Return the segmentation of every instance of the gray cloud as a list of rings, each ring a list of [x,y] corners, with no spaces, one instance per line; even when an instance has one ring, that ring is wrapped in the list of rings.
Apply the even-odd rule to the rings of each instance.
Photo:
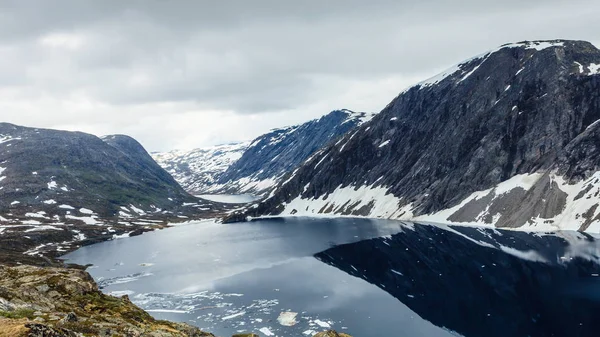
[[[198,1],[34,0],[0,1],[0,119],[20,124],[81,130],[94,133],[128,133],[137,138],[151,150],[165,150],[176,146],[190,147],[254,137],[269,128],[316,117],[336,108],[378,111],[406,86],[430,76],[457,62],[504,43],[524,40],[565,38],[589,40],[597,45],[600,41],[600,21],[596,18],[600,5],[597,1],[460,1],[364,1],[360,0],[300,1],[263,0]]]

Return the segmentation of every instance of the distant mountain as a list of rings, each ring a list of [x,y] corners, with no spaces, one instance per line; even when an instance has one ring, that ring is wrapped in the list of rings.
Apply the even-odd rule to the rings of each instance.
[[[509,44],[463,62],[439,75],[405,90],[371,121],[356,129],[318,153],[295,172],[286,176],[271,197],[248,211],[251,216],[283,214],[309,215],[320,214],[355,215],[399,219],[417,219],[441,222],[480,224],[528,229],[574,229],[600,232],[600,108],[600,51],[589,42],[556,40],[527,42]]]
[[[249,143],[242,143],[203,148],[190,151],[175,151],[153,154],[154,159],[164,168],[189,192],[195,194],[263,194],[277,184],[285,174],[292,171],[317,151],[330,142],[372,118],[373,114],[342,109],[334,111],[318,119],[299,125],[272,130]]]
[[[228,168],[241,157],[248,147],[250,142],[214,146],[187,151],[176,150],[163,153],[152,153],[153,159],[175,178],[184,189],[193,194],[199,194],[210,193],[219,179]]]
[[[101,138],[83,133],[23,127],[0,122],[0,241],[1,251],[8,249],[18,252],[30,249],[29,253],[36,254],[43,247],[51,246],[58,251],[64,250],[67,246],[80,243],[86,240],[101,240],[126,232],[141,232],[167,223],[188,219],[214,216],[224,208],[211,202],[200,200],[185,192],[171,176],[156,163],[138,142],[127,136],[118,135]]]
[[[262,194],[277,184],[285,174],[294,170],[303,162],[323,147],[358,126],[372,118],[373,114],[361,112],[355,112],[344,109],[334,111],[322,117],[303,124],[274,130],[255,139],[248,147],[241,158],[233,163],[219,179],[217,184],[211,189],[212,192],[227,193],[245,193]]]

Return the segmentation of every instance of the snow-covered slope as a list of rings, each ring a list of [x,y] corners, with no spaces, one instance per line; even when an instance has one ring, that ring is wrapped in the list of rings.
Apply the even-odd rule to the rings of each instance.
[[[345,109],[334,111],[322,117],[303,124],[276,129],[260,136],[251,142],[218,146],[193,150],[189,152],[179,151],[153,154],[154,159],[174,177],[186,190],[193,194],[262,194],[278,183],[283,176],[296,168],[304,161],[324,146],[372,118],[373,114],[352,111]]]
[[[181,186],[190,193],[195,194],[209,193],[220,177],[230,166],[240,158],[249,146],[249,142],[236,143],[196,149],[189,151],[176,150],[163,153],[152,153],[153,158],[178,181]]]
[[[51,250],[57,254],[82,244],[97,242],[128,233],[140,233],[172,222],[211,217],[222,214],[227,207],[213,202],[198,199],[185,192],[173,178],[155,162],[141,145],[131,137],[120,135],[108,136],[101,138],[85,133],[23,127],[6,123],[0,123],[0,245],[3,251],[22,252],[32,255]]]
[[[527,229],[576,229],[596,232],[600,230],[600,122],[600,79],[596,65],[600,63],[600,51],[588,42],[558,40],[525,42],[506,45],[468,60],[439,75],[405,90],[371,121],[352,131],[335,143],[319,152],[297,170],[285,177],[268,199],[250,207],[244,215],[255,216],[285,214],[304,215],[347,215],[485,225]]]
[[[207,210],[213,210],[212,203],[201,201],[185,192],[170,175],[159,166],[138,142],[129,136],[117,135],[100,138],[86,133],[30,128],[0,122],[0,224],[9,227],[0,227],[4,233],[17,225],[29,225],[33,231],[56,230],[52,225],[110,225],[140,223],[160,223],[203,212],[185,205],[196,205]]]
[[[280,181],[284,175],[292,171],[326,145],[373,118],[373,114],[342,109],[334,111],[318,119],[312,120],[303,124],[274,130],[255,139],[237,162],[230,166],[210,192],[231,193],[250,193],[260,195],[269,190]]]

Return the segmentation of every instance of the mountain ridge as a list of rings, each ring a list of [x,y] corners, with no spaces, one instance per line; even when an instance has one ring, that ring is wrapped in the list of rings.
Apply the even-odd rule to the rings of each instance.
[[[339,143],[330,146],[286,179],[268,199],[248,210],[247,215],[307,215],[330,214],[445,221],[456,212],[443,217],[434,215],[462,204],[462,214],[452,217],[455,223],[498,225],[502,227],[559,228],[566,218],[557,219],[565,210],[587,220],[573,222],[571,228],[586,230],[595,221],[594,230],[598,230],[597,212],[575,199],[571,192],[558,193],[561,173],[565,172],[567,182],[589,178],[599,169],[593,139],[598,124],[591,124],[600,118],[598,102],[600,51],[587,41],[553,40],[508,44],[463,62],[449,70],[404,90],[372,120],[342,138]],[[537,173],[546,178],[535,180],[531,191],[518,185],[500,195],[483,192],[517,176],[522,178]],[[580,148],[566,146],[589,127],[588,135],[577,141],[588,145],[585,160],[573,160],[574,156],[582,157]],[[544,205],[538,200],[555,200]],[[530,203],[529,211],[519,207]],[[598,189],[593,182],[592,194]],[[490,208],[498,212],[489,215]]]
[[[153,153],[152,155],[155,160],[176,179],[181,186],[187,191],[194,194],[200,194],[209,193],[214,184],[216,184],[220,177],[227,169],[230,166],[241,157],[250,144],[250,142],[241,142],[239,143],[222,144],[213,146],[194,149],[189,151],[181,150],[177,150],[161,153]]]
[[[230,160],[224,161],[218,152],[219,146],[206,149],[198,149],[187,152],[176,153],[173,157],[166,154],[154,154],[154,158],[166,169],[189,191],[195,194],[264,194],[279,182],[284,175],[298,166],[305,160],[328,143],[372,118],[373,114],[362,112],[355,112],[347,109],[333,110],[328,114],[301,124],[272,129],[268,132],[247,143],[240,143],[240,147],[235,147],[222,152]],[[194,153],[208,153],[203,156],[195,156]]]
[[[140,143],[130,137],[122,135],[107,136],[102,139],[86,133],[24,127],[0,122],[0,256],[25,256],[56,255],[82,245],[110,239],[120,235],[134,235],[157,228],[162,228],[171,223],[222,215],[228,210],[227,206],[196,198],[184,191],[169,174],[156,164]]]

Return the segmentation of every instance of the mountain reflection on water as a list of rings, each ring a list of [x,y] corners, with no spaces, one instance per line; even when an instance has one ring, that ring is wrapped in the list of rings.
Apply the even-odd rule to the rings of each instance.
[[[249,332],[269,331],[276,336],[308,336],[313,332],[329,328],[351,333],[355,337],[399,336],[418,337],[561,336],[596,336],[600,328],[600,255],[598,241],[590,235],[572,232],[550,233],[529,233],[479,228],[407,223],[386,220],[346,219],[283,218],[224,225],[212,222],[196,223],[84,247],[65,256],[71,263],[93,264],[89,271],[106,293],[118,296],[127,294],[133,302],[160,319],[188,322],[219,336],[228,336],[242,331]],[[284,326],[277,321],[280,314],[289,311],[298,313],[295,326]]]
[[[572,232],[546,233],[529,233],[477,228],[407,224],[405,231],[390,236],[337,246],[315,255],[317,259],[379,287],[400,301],[424,319],[467,337],[520,336],[597,336],[600,332],[600,245],[595,238],[587,234]]]

